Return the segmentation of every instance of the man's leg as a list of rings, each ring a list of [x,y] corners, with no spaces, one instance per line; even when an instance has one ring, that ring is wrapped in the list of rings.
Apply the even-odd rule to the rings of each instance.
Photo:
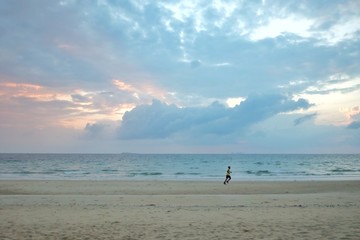
[[[227,182],[228,184],[231,179],[231,176],[228,176],[227,179],[226,183]]]

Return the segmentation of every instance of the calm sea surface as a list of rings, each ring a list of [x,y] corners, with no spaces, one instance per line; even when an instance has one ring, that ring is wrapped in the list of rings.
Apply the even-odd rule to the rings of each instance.
[[[231,166],[233,180],[336,180],[346,180],[351,179],[360,180],[360,154],[315,155],[277,154],[172,154],[125,154],[0,154],[0,179],[39,179],[48,180],[53,179],[60,180],[64,179],[85,180],[219,180],[224,178],[227,166]]]

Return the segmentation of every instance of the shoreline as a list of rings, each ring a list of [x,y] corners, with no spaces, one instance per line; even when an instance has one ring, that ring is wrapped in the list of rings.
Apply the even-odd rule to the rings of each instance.
[[[0,180],[0,239],[150,239],[351,239],[357,239],[360,234],[360,180],[356,181],[256,182],[233,181],[228,185],[224,185],[220,182],[206,181],[193,182],[189,181],[78,181],[70,180],[58,181],[54,180],[44,181]]]
[[[170,195],[193,194],[197,195],[208,194],[212,195],[233,194],[283,194],[292,193],[297,194],[314,193],[360,191],[360,180],[322,181],[232,181],[225,186],[221,181],[171,181],[155,180],[143,181],[139,180],[135,181],[121,180],[26,180],[0,180],[0,195],[66,195],[70,194],[85,195],[144,195],[148,194],[155,195]]]

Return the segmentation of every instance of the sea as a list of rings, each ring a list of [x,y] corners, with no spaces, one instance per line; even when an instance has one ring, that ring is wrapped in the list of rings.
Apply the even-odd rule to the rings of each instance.
[[[231,165],[232,180],[247,181],[331,180],[360,180],[360,154],[137,154],[133,153],[111,154],[24,154],[0,153],[0,180],[128,180],[132,181],[161,180],[194,180],[219,181],[224,179],[227,167]]]

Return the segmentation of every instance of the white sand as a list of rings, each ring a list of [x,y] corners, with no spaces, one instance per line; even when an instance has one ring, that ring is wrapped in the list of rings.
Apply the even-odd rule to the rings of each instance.
[[[328,181],[282,182],[233,182],[225,186],[221,182],[163,181],[138,182],[116,181],[0,181],[0,239],[202,239],[360,239],[360,181]]]

